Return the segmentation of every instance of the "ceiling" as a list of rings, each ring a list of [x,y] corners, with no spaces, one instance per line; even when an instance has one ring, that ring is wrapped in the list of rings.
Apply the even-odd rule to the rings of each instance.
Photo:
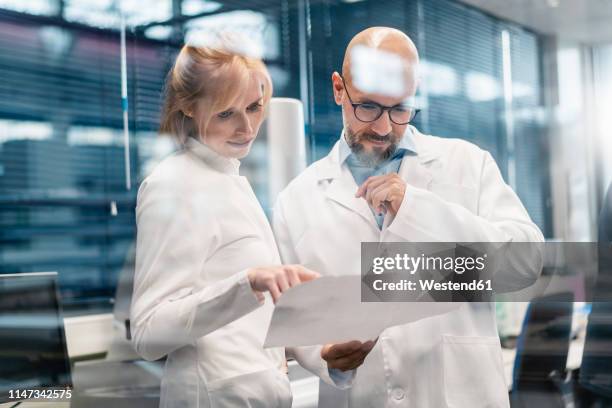
[[[587,43],[612,43],[612,0],[459,0],[498,17],[519,23],[537,32],[557,35],[562,39]]]

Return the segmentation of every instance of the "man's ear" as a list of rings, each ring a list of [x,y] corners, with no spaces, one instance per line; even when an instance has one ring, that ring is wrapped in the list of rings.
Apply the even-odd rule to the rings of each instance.
[[[333,93],[334,95],[334,99],[337,105],[342,105],[342,100],[344,93],[344,88],[342,80],[340,74],[336,71],[331,75]]]

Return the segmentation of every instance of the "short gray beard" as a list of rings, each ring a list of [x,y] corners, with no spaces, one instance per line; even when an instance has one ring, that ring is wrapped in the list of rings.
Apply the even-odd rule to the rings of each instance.
[[[358,160],[360,162],[366,166],[372,168],[377,166],[391,157],[395,152],[397,148],[397,142],[389,144],[389,147],[383,150],[379,148],[375,147],[369,152],[365,151],[363,144],[359,140],[359,138],[346,127],[345,128],[346,140],[352,152]]]

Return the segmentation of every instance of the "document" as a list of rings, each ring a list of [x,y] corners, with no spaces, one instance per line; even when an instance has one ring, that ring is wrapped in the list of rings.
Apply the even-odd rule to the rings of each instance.
[[[414,302],[361,302],[361,276],[356,275],[348,276],[325,276],[292,288],[281,296],[275,308],[263,347],[288,347],[347,342],[353,340],[365,341],[376,339],[382,331],[389,327],[413,322],[430,317],[450,312],[459,308],[462,303]]]

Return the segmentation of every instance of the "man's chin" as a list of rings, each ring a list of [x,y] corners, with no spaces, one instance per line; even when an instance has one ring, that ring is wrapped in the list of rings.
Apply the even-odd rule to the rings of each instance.
[[[360,162],[370,167],[374,167],[385,161],[395,149],[395,147],[390,138],[384,141],[373,140],[362,134],[355,143],[349,143],[351,150]]]
[[[384,161],[384,153],[383,155],[384,149],[365,149],[360,152],[356,154],[356,156],[360,162],[370,167],[374,167],[378,165]]]
[[[365,140],[367,141],[362,142],[366,151],[369,153],[378,152],[382,152],[390,147],[391,144],[387,141],[381,142],[369,140]]]
[[[381,160],[383,160],[389,149],[391,145],[387,142],[379,144],[375,143],[367,142],[363,144],[363,149],[362,151],[364,154],[373,158],[378,158]]]

